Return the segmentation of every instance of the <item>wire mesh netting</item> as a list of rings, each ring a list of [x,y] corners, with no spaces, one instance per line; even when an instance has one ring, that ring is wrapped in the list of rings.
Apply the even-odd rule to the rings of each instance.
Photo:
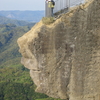
[[[55,13],[63,9],[72,7],[78,5],[85,2],[83,1],[85,0],[55,0],[55,2],[54,13]]]
[[[55,6],[53,10],[53,13],[54,13],[58,12],[67,8],[69,9],[71,7],[79,5],[85,2],[85,0],[54,0],[55,4]],[[50,14],[52,11],[49,7],[48,9],[48,4],[46,0],[46,7],[45,5],[46,9],[46,16],[50,16],[52,14]]]

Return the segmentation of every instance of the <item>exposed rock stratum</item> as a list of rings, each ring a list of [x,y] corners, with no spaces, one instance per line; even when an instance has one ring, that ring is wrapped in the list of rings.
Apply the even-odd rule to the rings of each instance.
[[[44,93],[50,96],[51,97],[65,99],[69,98],[69,100],[100,100],[100,0],[91,0],[86,3],[82,5],[75,7],[71,10],[68,13],[64,14],[59,18],[52,24],[48,25],[43,24],[42,21],[41,21],[35,25],[32,29],[20,38],[19,37],[18,42],[22,56],[23,56],[21,60],[22,64],[27,68],[30,69],[30,74],[33,80],[37,87],[36,91],[39,92]]]

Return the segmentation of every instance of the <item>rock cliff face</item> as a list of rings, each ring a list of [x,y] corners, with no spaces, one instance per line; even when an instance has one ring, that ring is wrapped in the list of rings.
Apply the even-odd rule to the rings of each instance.
[[[100,100],[100,0],[92,0],[87,3],[75,8],[68,12],[68,13],[64,14],[52,24],[50,25],[44,25],[41,21],[34,26],[31,30],[20,38],[19,37],[18,42],[22,56],[23,56],[21,60],[22,64],[29,69],[30,69],[30,74],[34,82],[37,86],[37,87],[36,91],[39,92],[44,93],[52,97],[57,98],[73,100]]]

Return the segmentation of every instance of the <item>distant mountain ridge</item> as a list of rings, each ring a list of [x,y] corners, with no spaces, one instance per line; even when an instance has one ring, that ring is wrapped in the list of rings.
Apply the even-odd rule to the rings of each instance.
[[[20,11],[14,10],[16,11],[0,11],[0,16],[2,16],[13,19],[22,20],[30,22],[39,22],[37,21],[41,20],[42,17],[44,17],[44,11]]]
[[[11,23],[16,25],[17,26],[24,26],[28,24],[29,24],[29,22],[23,21],[12,19],[6,17],[0,16],[0,24],[7,24]]]

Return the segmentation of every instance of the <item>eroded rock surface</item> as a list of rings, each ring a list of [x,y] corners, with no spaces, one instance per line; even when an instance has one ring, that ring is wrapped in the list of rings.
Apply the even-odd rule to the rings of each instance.
[[[37,87],[36,91],[39,92],[44,93],[52,97],[57,98],[65,99],[69,98],[71,100],[100,100],[100,1],[98,0],[92,0],[87,3],[75,8],[68,13],[64,14],[52,24],[50,25],[44,25],[41,21],[34,26],[31,30],[20,38],[19,37],[18,42],[22,56],[23,56],[21,61],[23,65],[29,69],[30,69],[30,74],[34,82],[37,86]]]

